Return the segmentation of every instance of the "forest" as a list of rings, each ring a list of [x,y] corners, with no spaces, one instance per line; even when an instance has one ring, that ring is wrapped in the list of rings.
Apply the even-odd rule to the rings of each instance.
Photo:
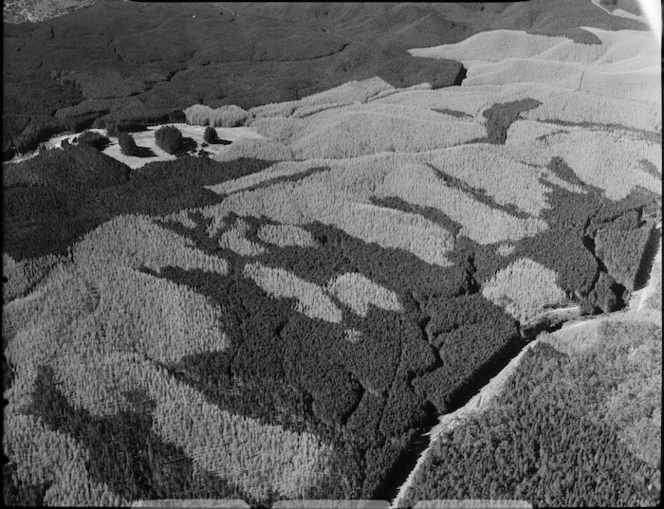
[[[652,420],[661,410],[661,401],[653,398],[661,371],[661,331],[654,324],[605,322],[598,332],[600,342],[586,350],[565,347],[555,341],[544,340],[527,352],[503,391],[488,409],[442,436],[416,482],[410,498],[404,505],[409,506],[420,500],[457,498],[484,499],[518,499],[537,502],[538,507],[591,505],[600,506],[650,506],[659,504],[661,484],[660,450],[651,446],[656,427]],[[638,402],[628,407],[625,398],[637,398]]]
[[[641,293],[650,274],[662,273],[654,255],[661,237],[661,119],[639,101],[599,93],[555,83],[496,83],[536,67],[532,61],[486,73],[467,60],[480,40],[497,41],[485,53],[496,61],[507,47],[522,56],[545,53],[546,72],[630,58],[635,44],[610,31],[634,27],[587,2],[564,0],[554,11],[545,0],[534,0],[521,6],[409,4],[264,4],[170,4],[104,1],[40,23],[5,24],[3,159],[26,156],[3,164],[3,384],[5,399],[3,488],[5,505],[128,505],[145,499],[240,498],[257,508],[302,499],[393,499],[441,415],[456,411],[530,345],[505,387],[488,409],[436,441],[411,489],[405,506],[432,499],[522,499],[537,505],[653,505],[659,503],[661,456],[649,445],[661,436],[661,324],[622,322],[604,315],[636,303],[655,314],[662,292]],[[571,315],[588,339],[587,345],[537,331],[558,329]],[[170,160],[147,160],[156,145]],[[430,58],[457,51],[459,60]],[[586,86],[596,86],[598,71],[591,71]],[[65,132],[72,141],[52,139]]]

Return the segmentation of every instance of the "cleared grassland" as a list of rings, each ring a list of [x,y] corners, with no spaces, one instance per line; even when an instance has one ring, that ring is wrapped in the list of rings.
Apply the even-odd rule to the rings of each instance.
[[[536,216],[545,207],[548,188],[539,182],[541,175],[556,183],[561,180],[544,168],[533,168],[509,158],[511,152],[502,146],[480,144],[413,154],[385,153],[340,160],[315,159],[305,162],[280,163],[254,176],[208,188],[220,194],[238,191],[225,199],[223,204],[209,211],[209,217],[220,217],[231,210],[240,215],[266,216],[281,223],[302,224],[316,220],[342,228],[346,232],[385,247],[397,247],[407,249],[430,263],[444,264],[442,254],[451,248],[441,228],[418,215],[367,205],[371,197],[381,198],[395,196],[413,204],[436,208],[463,226],[462,234],[484,244],[527,237],[547,229],[546,223],[537,217],[517,217],[505,211],[477,201],[473,194],[447,183],[425,164],[431,164],[466,182],[469,186],[485,192],[499,204],[515,205]],[[294,182],[281,182],[267,188],[239,191],[281,176],[290,176],[307,171],[313,167],[329,167],[330,171],[309,176]],[[518,172],[522,188],[512,185],[510,172]],[[411,235],[407,228],[416,228]]]
[[[580,89],[599,95],[608,95],[619,98],[627,97],[637,98],[642,102],[650,104],[656,103],[660,96],[658,92],[661,88],[661,65],[646,65],[642,68],[629,71],[621,68],[625,65],[621,61],[619,65],[613,66],[616,71],[610,72],[605,67],[598,69],[589,69],[584,74]],[[610,74],[610,80],[607,80],[607,74]],[[607,87],[607,81],[611,84]]]
[[[358,81],[350,81],[332,89],[307,96],[297,101],[289,101],[281,103],[271,103],[251,108],[248,113],[257,120],[263,117],[289,117],[299,108],[310,108],[321,107],[326,108],[334,105],[360,102],[365,102],[380,93],[397,90],[380,78],[375,77]]]
[[[479,202],[471,195],[448,185],[434,173],[432,169],[423,165],[411,165],[399,168],[387,175],[383,183],[376,191],[376,195],[382,197],[397,196],[410,203],[435,208],[444,213],[453,220],[463,225],[459,234],[464,235],[481,244],[488,244],[505,240],[516,240],[533,235],[548,228],[547,223],[537,217],[521,218],[511,215],[504,211]]]
[[[654,108],[650,105],[630,100],[596,95],[585,91],[567,90],[538,85],[531,96],[541,101],[542,105],[523,113],[523,117],[528,119],[554,122],[561,121],[577,123],[584,122],[611,125],[620,125],[630,128],[651,131],[661,131],[662,125],[662,115],[661,108]]]
[[[609,199],[618,200],[628,195],[631,190],[637,186],[641,186],[657,194],[661,194],[661,180],[644,170],[640,161],[644,160],[650,163],[661,176],[662,168],[662,147],[660,143],[647,141],[626,132],[577,127],[571,127],[562,132],[552,133],[544,139],[521,138],[520,134],[528,129],[516,130],[511,133],[509,147],[522,148],[524,161],[543,166],[554,156],[561,157],[581,180],[591,185],[604,189]]]
[[[509,151],[509,149],[491,144],[475,144],[468,146],[454,147],[421,155],[422,159],[445,173],[462,180],[475,189],[482,189],[500,205],[513,205],[532,216],[538,216],[542,210],[548,206],[546,198],[549,188],[540,182],[540,177],[550,175],[547,170],[526,165],[518,160],[519,155]]]
[[[318,112],[308,108],[305,116],[275,116],[267,118],[256,118],[250,126],[263,136],[274,142],[284,144],[292,150],[293,158],[301,159],[322,158],[347,158],[387,151],[413,152],[456,145],[481,137],[484,133],[483,124],[471,118],[461,118],[432,111],[428,109],[372,102],[368,104],[352,103],[341,104],[335,103],[334,107],[317,106]]]
[[[288,115],[290,116],[282,116],[260,117],[253,120],[250,124],[252,129],[256,130],[260,135],[272,141],[286,145],[290,144],[293,139],[297,139],[305,134],[307,129],[311,124],[311,121],[304,118]],[[320,105],[315,107],[321,112],[331,108],[327,105]]]
[[[197,223],[190,217],[190,210],[185,209],[166,216],[165,215],[163,219],[166,221],[172,221],[176,222],[189,229],[194,229],[197,227]]]
[[[438,113],[426,109],[416,110],[399,106],[372,103],[367,105],[356,105],[322,112],[306,118],[308,124],[298,129],[302,135],[298,138],[292,137],[290,145],[296,158],[306,159],[313,158],[347,158],[387,151],[414,152],[457,145],[483,136],[484,129],[481,123]]]
[[[398,91],[388,96],[375,100],[381,103],[433,109],[445,109],[462,112],[472,116],[477,116],[485,109],[494,104],[528,98],[536,99],[543,104],[521,114],[523,118],[546,121],[583,122],[622,125],[629,128],[653,131],[661,130],[662,122],[661,109],[639,101],[638,97],[627,96],[622,98],[599,95],[583,90],[559,88],[548,83],[523,83],[516,81],[503,84],[468,85],[465,80],[461,86],[437,90]]]
[[[329,282],[326,286],[326,290],[331,294],[335,296],[342,302],[350,307],[352,311],[361,316],[366,317],[369,310],[369,305],[373,305],[385,310],[396,311],[402,311],[402,307],[399,302],[397,295],[393,292],[378,285],[359,273],[347,273],[337,277]]]
[[[382,91],[371,97],[366,102],[371,102],[395,94],[405,92],[420,90],[433,90],[431,83],[424,82],[417,84],[411,86],[402,88],[387,90]]]
[[[300,227],[293,225],[264,225],[258,230],[257,235],[261,241],[281,247],[293,246],[317,248],[319,244],[308,231]]]
[[[508,84],[518,80],[531,83],[542,83],[551,84],[563,88],[576,89],[581,81],[584,66],[570,62],[557,62],[523,59],[513,59],[508,61],[492,64],[478,64],[468,69],[467,86],[472,86],[490,84]]]
[[[229,345],[227,336],[220,328],[219,309],[209,304],[206,298],[183,286],[112,263],[99,263],[95,260],[79,259],[75,256],[71,266],[54,268],[33,297],[14,301],[3,308],[3,317],[12,333],[6,336],[8,343],[5,354],[15,368],[15,380],[9,391],[13,402],[28,403],[36,375],[36,367],[42,365],[59,366],[63,369],[56,372],[64,393],[68,394],[73,405],[83,406],[95,414],[106,414],[108,410],[120,410],[113,406],[121,396],[89,381],[70,376],[72,367],[67,363],[70,358],[86,358],[97,350],[105,354],[129,350],[160,362],[176,362],[184,356],[202,352],[225,350]],[[95,386],[104,397],[93,399]],[[95,375],[88,365],[89,376]]]
[[[334,323],[341,323],[343,316],[342,312],[318,285],[303,280],[283,269],[267,267],[257,263],[246,264],[243,270],[243,275],[252,279],[272,297],[279,298],[293,298],[297,299],[295,310],[312,318],[319,319]]]
[[[106,223],[89,234],[72,248],[71,264],[56,266],[28,298],[16,300],[3,307],[3,315],[10,327],[11,333],[6,355],[17,368],[17,380],[10,390],[17,391],[17,398],[28,398],[35,374],[35,365],[50,363],[67,344],[71,343],[84,352],[96,341],[108,351],[130,349],[164,362],[176,361],[185,355],[202,351],[221,351],[228,347],[228,337],[220,328],[220,310],[208,303],[207,299],[188,288],[137,271],[145,267],[157,271],[167,265],[201,269],[222,274],[228,272],[225,260],[209,257],[197,250],[186,247],[184,239],[137,216],[123,216]],[[64,388],[72,381],[64,376]]]
[[[149,126],[147,131],[132,133],[137,145],[151,150],[155,157],[140,157],[128,156],[122,153],[116,138],[111,137],[111,144],[104,150],[105,154],[126,164],[132,168],[138,168],[152,161],[169,160],[174,160],[176,157],[164,151],[155,144],[155,131],[163,126]],[[232,147],[239,142],[251,140],[259,140],[263,138],[250,127],[216,127],[218,137],[233,142],[231,145],[213,144],[205,148],[212,158],[222,157]],[[169,124],[180,130],[183,137],[190,138],[196,143],[196,147],[200,147],[204,141],[205,126],[175,123]]]
[[[515,246],[513,244],[509,243],[501,243],[496,249],[496,253],[504,257],[511,255],[514,251],[515,250]]]
[[[625,30],[616,32],[584,27],[600,39],[602,45],[590,45],[574,43],[564,38],[528,34],[519,31],[497,30],[479,33],[459,43],[428,48],[421,48],[408,50],[413,56],[454,59],[462,62],[468,69],[468,76],[462,86],[493,84],[503,85],[518,82],[541,82],[558,87],[590,92],[594,94],[629,99],[639,102],[653,104],[659,102],[661,83],[657,45],[648,32]],[[508,60],[503,57],[510,54]]]
[[[352,104],[352,102],[348,101],[341,101],[341,102],[317,104],[298,107],[292,114],[289,118],[292,120],[298,118],[302,118],[322,112],[322,111],[339,108]],[[260,120],[264,121],[268,119],[264,118]],[[269,117],[272,118],[280,118],[278,117]]]
[[[448,58],[464,62],[479,60],[491,62],[502,62],[508,54],[510,58],[532,58],[560,44],[569,43],[568,39],[564,37],[553,37],[542,35],[535,35],[509,30],[494,30],[474,35],[458,43],[427,48],[412,49],[408,51],[412,56],[434,58]]]
[[[66,377],[76,379],[80,397],[86,406],[96,407],[103,403],[98,398],[139,390],[154,402],[152,417],[152,431],[165,441],[182,448],[198,467],[239,485],[248,493],[257,497],[265,497],[271,489],[291,498],[302,497],[308,488],[326,474],[326,461],[331,451],[313,435],[289,432],[278,426],[262,424],[253,419],[232,414],[208,403],[200,393],[188,385],[177,382],[162,368],[138,354],[127,352],[104,353],[96,344],[96,350],[90,350],[84,355],[65,350],[63,354],[53,359],[53,368],[57,371],[66,370]],[[16,438],[15,455],[25,467],[24,477],[44,475],[47,479],[58,475],[58,470],[67,469],[62,475],[72,484],[86,483],[87,475],[75,481],[66,478],[69,471],[77,469],[76,456],[69,460],[76,452],[74,444],[68,444],[63,457],[53,454],[58,450],[54,440],[61,437],[52,433],[32,433],[29,440]],[[96,497],[108,497],[101,486]],[[63,383],[65,377],[57,377],[57,383]],[[49,457],[55,463],[49,466]],[[70,493],[81,494],[78,489]],[[99,388],[107,390],[100,394]]]
[[[351,194],[353,182],[343,182],[343,171],[331,178],[328,172],[307,177],[296,182],[284,182],[275,184],[270,187],[238,192],[226,198],[223,203],[203,209],[203,214],[209,217],[224,217],[231,211],[242,216],[264,216],[279,223],[297,225],[317,221],[337,227],[351,235],[387,248],[406,249],[427,262],[445,266],[450,265],[444,254],[453,248],[453,237],[448,231],[418,215],[359,202],[361,190],[355,189],[355,193]]]
[[[163,125],[147,126],[145,131],[131,132],[132,136],[139,147],[147,150],[149,155],[143,156],[129,156],[121,152],[117,137],[108,136],[106,129],[89,129],[90,131],[100,133],[109,138],[110,143],[102,152],[134,169],[139,168],[151,162],[175,160],[176,156],[166,152],[156,145],[155,138],[155,132]],[[218,137],[233,142],[229,145],[217,144],[208,145],[205,149],[213,158],[223,160],[234,159],[243,155],[231,155],[243,149],[234,149],[229,157],[226,153],[237,144],[247,143],[252,146],[252,142],[260,144],[263,137],[250,127],[243,126],[239,127],[216,127]],[[200,147],[204,141],[205,126],[176,123],[166,125],[172,125],[182,132],[183,137],[190,138],[196,143],[196,147]],[[64,140],[71,143],[79,134],[67,134],[53,137],[45,145],[48,149],[61,148]],[[30,175],[17,175],[11,169],[6,178],[3,175],[3,182],[22,182],[31,180]],[[35,184],[41,183],[36,179]]]
[[[377,97],[374,102],[382,104],[391,104],[416,108],[421,109],[427,108],[432,110],[437,109],[444,109],[460,111],[473,117],[477,115],[478,111],[483,105],[495,102],[487,98],[485,93],[459,87],[459,90],[440,90],[434,91],[428,90],[398,91],[392,94],[382,97]]]
[[[106,264],[111,266],[116,265],[138,269],[144,267],[158,272],[164,266],[176,266],[187,270],[196,268],[221,274],[226,274],[228,270],[227,262],[221,258],[209,256],[189,245],[187,240],[173,232],[157,225],[145,216],[119,216],[102,225],[85,236],[72,250],[75,258],[97,266]]]
[[[557,286],[557,274],[553,271],[530,259],[522,258],[517,260],[507,267],[499,271],[483,285],[482,295],[503,308],[516,319],[523,323],[533,318],[547,307],[559,305],[566,301],[565,293]]]
[[[654,261],[650,276],[650,280],[647,288],[651,288],[644,296],[641,306],[644,309],[648,309],[658,311],[662,311],[662,243],[660,238],[658,251]]]

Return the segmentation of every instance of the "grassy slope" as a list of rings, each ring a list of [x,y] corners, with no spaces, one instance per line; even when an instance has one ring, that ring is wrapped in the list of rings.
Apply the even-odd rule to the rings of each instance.
[[[187,159],[155,163],[131,173],[105,156],[74,148],[20,164],[5,192],[13,199],[4,211],[15,269],[21,272],[31,256],[65,251],[78,236],[99,227],[75,248],[70,267],[44,285],[46,298],[36,292],[10,307],[36,319],[35,327],[11,327],[11,355],[16,374],[12,391],[31,404],[14,425],[12,453],[25,469],[7,472],[10,500],[72,500],[57,497],[91,488],[97,497],[121,496],[127,499],[225,494],[269,501],[303,493],[302,486],[321,496],[378,497],[390,491],[390,472],[407,451],[414,430],[428,425],[432,414],[454,405],[486,380],[486,367],[503,364],[514,345],[518,326],[503,310],[480,296],[480,285],[518,259],[526,257],[559,274],[559,284],[568,292],[590,293],[599,267],[585,241],[589,223],[602,224],[643,205],[635,198],[613,204],[567,168],[547,194],[551,208],[541,215],[550,229],[518,242],[507,256],[496,255],[497,242],[483,245],[461,235],[443,250],[453,264],[430,265],[414,254],[421,245],[380,246],[367,240],[399,238],[393,224],[368,229],[367,213],[339,225],[324,206],[301,221],[306,245],[270,245],[258,234],[264,226],[279,226],[259,211],[282,210],[297,216],[309,199],[255,201],[213,193],[207,188],[266,169],[265,161],[212,162]],[[380,212],[384,218],[424,217],[453,236],[461,229],[415,186],[401,201],[382,197],[381,206],[367,204],[383,174],[361,157],[331,169],[281,176],[278,182],[262,181],[245,196],[262,197],[261,188],[313,190],[324,204],[333,188],[347,193],[351,210]],[[341,66],[354,65],[373,55],[372,44],[399,64],[392,40],[378,41],[381,24],[413,23],[404,32],[408,45],[417,32],[422,7],[346,7],[335,13],[336,28],[348,36],[367,37]],[[320,476],[310,485],[300,471],[290,475],[279,448],[291,451],[292,436],[321,440]],[[217,318],[230,339],[219,349],[182,340],[196,330],[180,317],[196,311]],[[249,430],[230,440],[225,463],[218,461],[205,440],[221,408],[232,428],[244,422]],[[251,473],[266,429],[284,429],[271,441],[279,474],[256,479]],[[38,470],[45,443],[75,443],[75,465],[48,463],[49,476]],[[151,293],[140,285],[162,296],[168,291],[197,298],[174,299],[160,321],[141,300]],[[182,98],[165,82],[137,95],[146,108]],[[481,191],[462,179],[441,173],[434,178],[471,200],[480,200]],[[179,50],[169,39],[148,58],[156,58],[152,72],[161,73],[160,52],[172,59],[209,58]],[[194,38],[197,17],[145,28]],[[110,41],[124,59],[143,59],[129,43],[146,37],[128,34]],[[281,56],[256,39],[246,48],[256,60]],[[173,404],[184,405],[194,401],[193,424],[168,413]],[[215,64],[172,75],[182,88]],[[347,299],[345,285],[364,288],[365,302]],[[235,22],[266,29],[269,22],[255,17],[243,21],[240,7]],[[175,235],[160,234],[153,222],[133,215],[147,214]],[[316,52],[336,46],[327,38],[306,50]],[[241,219],[221,206],[222,199],[247,216]],[[31,438],[20,433],[22,424],[40,432]],[[289,36],[288,48],[301,48],[303,40]],[[123,310],[133,310],[131,324],[123,324]],[[201,90],[215,89],[215,78],[200,85]],[[50,370],[37,366],[45,351]],[[68,486],[73,468],[81,483]],[[585,193],[564,191],[574,183]],[[76,37],[87,28],[69,26]],[[268,80],[274,97],[280,84]],[[498,205],[484,196],[489,211]],[[554,170],[536,170],[553,179]],[[82,468],[86,453],[94,459]],[[130,216],[109,222],[117,213]],[[316,457],[317,446],[304,448]],[[152,4],[145,12],[162,10]],[[34,279],[26,277],[27,292]],[[130,387],[115,385],[124,379]]]

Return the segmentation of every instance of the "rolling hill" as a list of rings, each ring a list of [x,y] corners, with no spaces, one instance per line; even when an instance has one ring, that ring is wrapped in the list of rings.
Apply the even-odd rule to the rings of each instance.
[[[310,499],[389,499],[395,508],[438,499],[522,500],[531,505],[656,505],[660,499],[661,458],[651,453],[661,434],[661,300],[661,211],[662,137],[659,54],[644,24],[607,13],[590,1],[466,4],[217,3],[199,4],[101,2],[37,23],[5,24],[5,157],[44,146],[32,158],[3,164],[3,337],[5,504],[134,506],[156,499],[240,499],[254,508]],[[113,134],[106,149],[73,142],[88,127],[100,133],[130,131],[149,157],[121,155]],[[160,125],[178,126],[191,145],[185,153],[169,156],[155,145],[154,132]],[[203,147],[202,131],[209,123],[231,144]]]

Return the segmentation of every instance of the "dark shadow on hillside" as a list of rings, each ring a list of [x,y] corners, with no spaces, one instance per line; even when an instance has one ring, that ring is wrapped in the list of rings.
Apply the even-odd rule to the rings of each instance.
[[[195,151],[196,151],[198,145],[196,141],[189,137],[183,137],[180,144],[179,149],[173,154],[179,157]]]
[[[647,286],[653,266],[662,233],[661,228],[653,228],[647,241],[640,261],[639,268],[636,274],[634,284],[634,290],[639,290]]]
[[[135,151],[135,152],[131,155],[135,157],[144,158],[155,157],[156,155],[153,151],[153,150],[147,147],[137,147]]]
[[[208,145],[228,145],[232,143],[232,141],[223,139],[219,139],[212,141],[207,141]]]
[[[467,70],[462,64],[461,67],[458,72],[454,80],[454,85],[456,86],[460,86],[467,76]]]

